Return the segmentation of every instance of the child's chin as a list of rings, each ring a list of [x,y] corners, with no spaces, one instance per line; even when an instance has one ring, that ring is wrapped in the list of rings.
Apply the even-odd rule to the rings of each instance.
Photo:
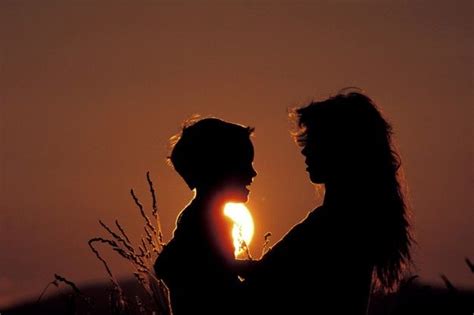
[[[244,191],[237,193],[233,194],[229,199],[229,202],[240,203],[246,203],[248,200],[249,191],[246,188]]]

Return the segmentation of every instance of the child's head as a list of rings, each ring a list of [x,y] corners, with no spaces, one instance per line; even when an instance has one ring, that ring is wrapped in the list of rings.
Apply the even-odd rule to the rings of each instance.
[[[206,118],[191,123],[184,126],[182,132],[173,138],[177,139],[173,147],[169,158],[176,171],[181,175],[189,187],[198,191],[215,192],[225,192],[230,201],[243,202],[247,201],[248,193],[246,186],[250,185],[256,173],[252,165],[254,155],[253,146],[250,139],[253,129],[214,118]]]

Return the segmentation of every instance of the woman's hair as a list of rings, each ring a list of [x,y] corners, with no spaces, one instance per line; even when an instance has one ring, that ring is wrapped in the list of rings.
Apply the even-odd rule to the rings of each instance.
[[[401,161],[392,141],[392,128],[370,98],[359,92],[340,93],[323,101],[312,102],[308,105],[294,110],[292,115],[295,119],[298,128],[294,135],[296,140],[300,146],[304,146],[315,137],[323,138],[324,146],[315,150],[321,149],[326,150],[332,165],[331,170],[338,173],[338,180],[345,180],[356,183],[366,191],[371,193],[367,195],[368,199],[363,201],[368,213],[359,213],[360,217],[366,222],[368,231],[371,257],[374,268],[374,280],[376,285],[383,289],[389,290],[395,287],[401,280],[404,267],[411,262],[410,248],[413,241],[410,231],[410,224],[408,218],[408,208],[402,187]]]
[[[193,189],[204,181],[211,180],[223,174],[228,165],[238,161],[233,160],[240,158],[239,151],[243,146],[247,147],[254,129],[249,127],[227,122],[216,118],[204,118],[202,119],[194,118],[185,122],[181,132],[170,139],[172,148],[171,153],[168,159],[174,168],[181,176],[189,187]]]

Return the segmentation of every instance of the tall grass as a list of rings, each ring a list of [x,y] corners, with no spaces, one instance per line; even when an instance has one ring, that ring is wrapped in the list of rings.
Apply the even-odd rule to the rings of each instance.
[[[153,269],[153,265],[156,259],[162,251],[164,244],[158,211],[155,191],[153,185],[149,172],[147,172],[146,176],[151,196],[151,220],[144,207],[136,195],[132,188],[130,193],[144,223],[143,227],[144,233],[140,240],[135,244],[131,241],[122,225],[115,219],[115,228],[112,228],[103,222],[99,220],[99,224],[107,233],[109,238],[96,237],[89,240],[88,245],[97,258],[101,261],[110,279],[113,289],[109,301],[112,314],[128,314],[129,303],[136,303],[140,310],[147,314],[166,315],[171,314],[171,310],[168,290],[164,283],[154,275]],[[105,245],[110,248],[129,263],[133,270],[133,275],[145,290],[153,304],[152,309],[148,309],[136,296],[134,301],[129,299],[124,295],[119,283],[113,274],[107,262],[101,255],[97,246],[101,244]]]
[[[58,274],[54,274],[54,280],[48,283],[41,293],[37,300],[35,304],[38,307],[43,297],[47,291],[51,286],[55,286],[56,288],[60,287],[61,283],[67,286],[72,289],[72,293],[67,295],[67,310],[69,314],[86,314],[90,314],[92,306],[91,300],[85,295],[81,292],[75,283]],[[79,309],[81,312],[79,313]]]

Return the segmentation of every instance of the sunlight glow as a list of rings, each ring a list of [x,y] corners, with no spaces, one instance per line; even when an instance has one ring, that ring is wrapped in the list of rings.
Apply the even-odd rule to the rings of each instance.
[[[233,238],[235,250],[234,254],[236,258],[241,255],[246,253],[245,246],[248,248],[253,236],[254,232],[254,224],[253,219],[250,212],[246,206],[242,203],[227,203],[224,208],[224,214],[233,220],[234,224],[232,231]]]

